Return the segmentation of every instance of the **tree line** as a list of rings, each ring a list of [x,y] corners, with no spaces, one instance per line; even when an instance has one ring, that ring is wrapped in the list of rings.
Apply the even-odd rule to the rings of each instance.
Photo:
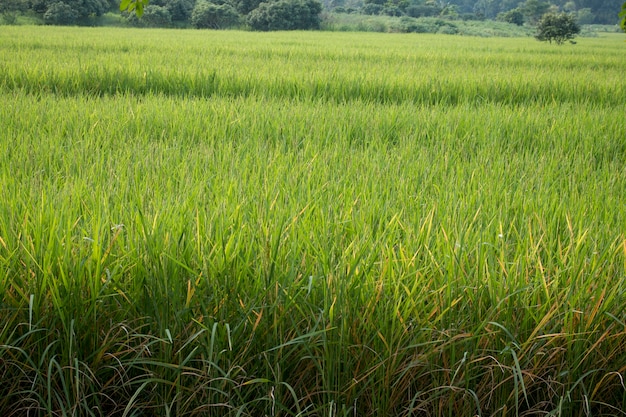
[[[96,23],[101,16],[110,11],[124,9],[123,16],[132,24],[143,26],[165,27],[172,26],[221,29],[222,28],[247,26],[254,30],[278,30],[315,29],[319,28],[322,3],[318,0],[120,0],[92,0],[0,0],[0,13],[6,23],[14,23],[18,14],[30,14],[42,20],[45,24],[60,25],[91,25]]]
[[[618,16],[623,0],[405,0],[120,0],[85,0],[0,0],[0,12],[8,23],[19,13],[31,13],[47,24],[72,25],[90,25],[108,11],[123,9],[125,18],[132,24],[140,26],[175,26],[218,29],[233,27],[248,27],[254,30],[318,29],[321,22],[320,14],[324,10],[337,13],[358,13],[368,15],[378,15],[420,17],[438,17],[454,19],[499,20],[519,25],[536,25],[545,13],[566,13],[574,18],[578,24],[615,24],[619,22]]]
[[[385,14],[393,16],[407,15],[412,17],[441,16],[459,17],[465,19],[490,19],[506,21],[521,25],[526,23],[535,25],[543,15],[549,12],[555,13],[562,12],[570,14],[581,24],[616,24],[622,0],[527,0],[523,1],[517,0],[363,0],[364,4],[359,10],[367,14]],[[350,11],[354,10],[360,0],[327,0],[329,6],[336,9]]]

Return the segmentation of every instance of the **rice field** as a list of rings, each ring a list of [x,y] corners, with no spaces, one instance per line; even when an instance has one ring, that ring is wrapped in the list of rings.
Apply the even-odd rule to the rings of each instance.
[[[0,416],[626,416],[626,91],[623,35],[578,39],[577,45],[550,46],[529,38],[488,39],[439,35],[304,32],[270,33],[3,26],[0,39]]]

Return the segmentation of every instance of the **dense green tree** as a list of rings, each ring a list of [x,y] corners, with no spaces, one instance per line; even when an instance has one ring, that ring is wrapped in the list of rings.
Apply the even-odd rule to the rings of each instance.
[[[267,31],[274,30],[295,30],[318,29],[320,25],[320,14],[322,10],[322,4],[317,0],[276,0],[278,1],[265,2],[261,3],[258,7],[249,14],[247,21],[251,28],[255,30]]]
[[[217,4],[204,0],[199,0],[193,10],[191,16],[191,22],[194,27],[204,29],[222,29],[235,26],[240,23],[240,16],[237,11],[232,5],[227,3]]]
[[[565,13],[546,13],[539,21],[537,25],[537,33],[535,36],[538,40],[551,42],[553,41],[558,44],[562,44],[566,41],[574,38],[576,34],[580,33],[580,28],[572,15]]]
[[[524,15],[521,10],[516,8],[506,12],[502,12],[498,14],[497,19],[498,20],[514,24],[520,26],[524,25]]]
[[[247,15],[253,10],[257,8],[263,0],[233,0],[233,4],[237,10],[241,15]]]
[[[39,15],[43,15],[51,4],[52,3],[47,0],[31,0],[30,3],[30,10]]]
[[[145,26],[154,27],[163,27],[171,25],[172,21],[171,13],[169,11],[166,7],[155,5],[149,4],[144,10],[144,14],[141,20]]]
[[[165,2],[164,7],[166,7],[169,12],[171,16],[171,20],[175,22],[182,22],[190,20],[192,11],[195,5],[195,0],[169,0]]]
[[[110,9],[111,5],[108,0],[33,0],[30,5],[31,10],[40,15],[46,24],[83,24],[92,22],[92,18],[101,16]]]
[[[70,25],[75,23],[77,19],[78,15],[72,8],[72,7],[64,2],[56,2],[49,5],[46,11],[43,15],[43,19],[46,24],[57,25]]]
[[[620,22],[620,26],[625,33],[626,31],[626,2],[624,2],[622,6],[621,12],[619,13],[619,17],[621,18]]]

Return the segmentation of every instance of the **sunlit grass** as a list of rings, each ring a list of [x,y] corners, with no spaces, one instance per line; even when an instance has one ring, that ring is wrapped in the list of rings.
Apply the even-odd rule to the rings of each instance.
[[[3,415],[257,415],[620,415],[625,408],[626,334],[625,141],[622,44],[620,38],[584,39],[574,46],[548,47],[531,39],[489,40],[432,36],[310,33],[272,34],[87,29],[9,28],[11,39],[2,33],[0,188],[0,409]]]

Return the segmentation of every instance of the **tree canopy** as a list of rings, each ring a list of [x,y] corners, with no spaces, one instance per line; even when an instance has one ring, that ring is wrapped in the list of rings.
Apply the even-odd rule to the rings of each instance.
[[[260,3],[258,7],[249,14],[248,19],[248,23],[250,27],[256,30],[266,31],[273,30],[290,30],[315,29],[319,28],[320,22],[319,15],[322,9],[322,5],[316,0],[274,0],[272,1]]]
[[[537,33],[535,36],[538,40],[551,42],[553,41],[558,44],[561,44],[568,40],[573,39],[581,30],[572,15],[565,13],[547,13],[542,16],[537,25]]]
[[[41,16],[46,24],[79,24],[87,21],[92,18],[101,16],[112,7],[108,0],[34,0],[30,2],[30,9]]]

